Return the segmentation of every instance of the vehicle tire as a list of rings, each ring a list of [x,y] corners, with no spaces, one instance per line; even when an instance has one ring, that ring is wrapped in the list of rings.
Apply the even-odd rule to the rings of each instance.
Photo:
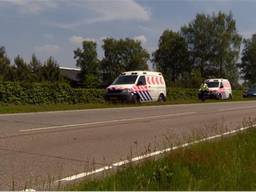
[[[218,100],[222,100],[222,95],[223,94],[219,93],[217,98]]]
[[[164,95],[162,94],[160,94],[158,100],[158,102],[162,103],[166,101],[166,99]]]
[[[131,102],[134,104],[140,103],[140,99],[138,95],[133,95],[132,98]]]
[[[229,95],[228,99],[231,100],[232,100],[232,94],[229,94]]]

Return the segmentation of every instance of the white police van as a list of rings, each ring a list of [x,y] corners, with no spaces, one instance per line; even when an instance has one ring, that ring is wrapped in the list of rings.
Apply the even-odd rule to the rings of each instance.
[[[221,99],[232,99],[232,90],[231,85],[229,81],[230,80],[224,79],[208,79],[204,82],[207,84],[209,91],[209,96],[210,98]]]
[[[129,72],[124,72],[118,76],[110,86],[106,88],[107,92],[105,98],[109,101],[119,101],[136,103],[141,102],[145,102],[158,101],[162,102],[166,100],[166,88],[165,81],[163,76],[161,72],[143,71],[127,71]]]

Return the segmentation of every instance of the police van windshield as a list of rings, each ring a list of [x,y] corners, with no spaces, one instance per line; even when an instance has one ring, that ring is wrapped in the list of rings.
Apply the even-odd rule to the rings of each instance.
[[[215,88],[219,87],[219,82],[206,82],[206,83],[209,89],[210,88],[214,88],[217,87]]]
[[[122,75],[124,76],[119,76],[113,83],[113,85],[122,84],[133,84],[135,83],[138,76],[136,75]]]

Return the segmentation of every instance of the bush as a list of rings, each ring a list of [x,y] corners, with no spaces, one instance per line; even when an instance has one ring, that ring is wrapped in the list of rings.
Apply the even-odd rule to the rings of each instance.
[[[167,88],[167,100],[171,101],[174,100],[193,100],[197,99],[197,97],[198,89],[182,88]]]
[[[0,85],[0,103],[13,104],[43,104],[66,103],[74,104],[79,103],[97,103],[104,102],[104,90],[100,89],[77,89],[71,88],[68,84],[62,83],[48,83],[50,82],[42,83],[26,83],[24,84],[16,82],[2,82]]]
[[[51,83],[47,82],[43,83],[30,83],[8,82],[0,82],[0,103],[3,104],[51,104],[64,103],[68,104],[89,103],[105,103],[104,97],[105,91],[104,89],[94,89],[76,88],[72,88],[69,84],[63,83]],[[186,88],[167,88],[167,101],[184,100],[190,101],[191,100],[197,100],[198,89]],[[233,90],[233,100],[242,100],[242,90]]]

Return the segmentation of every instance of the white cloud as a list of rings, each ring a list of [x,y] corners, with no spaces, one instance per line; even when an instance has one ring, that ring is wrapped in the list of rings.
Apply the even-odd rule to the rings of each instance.
[[[81,45],[83,41],[91,41],[95,42],[98,40],[91,38],[82,38],[84,37],[73,35],[75,36],[73,36],[69,39],[70,43],[74,44],[75,45]]]
[[[50,44],[45,44],[47,45],[39,46],[34,47],[35,52],[41,53],[52,54],[58,53],[60,51],[60,47],[58,45]]]
[[[144,35],[141,35],[133,37],[133,39],[139,41],[143,44],[146,44],[147,40],[145,36]]]
[[[97,1],[88,1],[86,2],[88,9],[89,9],[93,11],[98,15],[94,18],[92,18],[88,21],[93,22],[109,21],[120,20],[130,20],[147,21],[150,19],[150,15],[151,15],[150,11],[145,8],[133,0],[121,0],[123,1],[117,0],[107,0],[109,1],[103,0],[99,0]]]
[[[150,20],[151,13],[149,9],[145,8],[134,0],[54,0],[0,0],[0,3],[16,6],[20,12],[25,13],[30,13],[37,14],[47,10],[51,8],[61,8],[64,4],[69,7],[76,7],[83,8],[86,13],[90,12],[89,16],[78,21],[73,23],[67,24],[67,26],[77,26],[86,23],[91,23],[107,21],[118,21],[129,20],[146,21]],[[64,23],[62,27],[65,28],[65,24]]]
[[[70,43],[71,43],[75,45],[81,45],[82,41],[83,43],[84,38],[80,36],[73,36],[69,39]]]
[[[34,14],[38,14],[50,8],[56,8],[57,6],[57,1],[49,0],[1,0],[1,4],[2,3],[17,7],[20,12],[25,14],[30,13]]]
[[[151,16],[151,14],[150,10],[144,7],[138,3],[134,0],[97,0],[93,1],[85,0],[78,0],[74,1],[71,1],[65,2],[71,6],[76,6],[80,8],[82,7],[88,15],[86,17],[82,18],[79,20],[69,23],[54,23],[55,26],[65,29],[73,29],[82,25],[89,24],[97,23],[100,22],[121,21],[125,21],[129,20],[134,21],[149,21]]]

